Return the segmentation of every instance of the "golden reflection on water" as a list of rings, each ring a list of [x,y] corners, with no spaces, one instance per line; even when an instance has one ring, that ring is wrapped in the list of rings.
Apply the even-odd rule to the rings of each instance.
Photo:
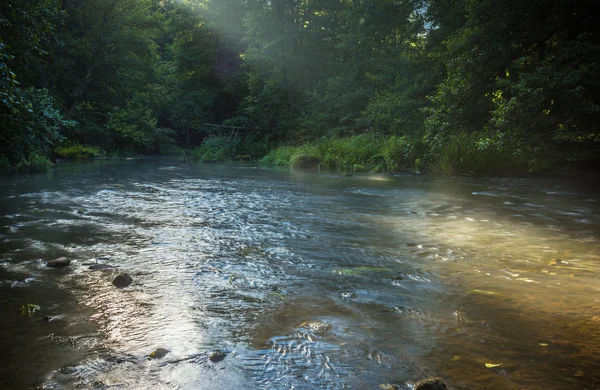
[[[480,211],[480,216],[459,207],[441,207],[442,211],[428,212],[400,217],[386,217],[382,223],[392,226],[399,234],[415,237],[411,251],[422,267],[436,271],[451,290],[455,291],[456,322],[447,333],[439,335],[439,346],[427,356],[437,372],[460,385],[460,381],[485,388],[526,388],[537,389],[562,387],[567,380],[573,382],[574,389],[600,382],[600,367],[598,360],[600,349],[600,293],[598,243],[592,232],[584,230],[566,233],[555,220],[544,224],[532,223],[522,216],[500,217],[491,212]],[[433,202],[452,203],[449,199],[436,198]],[[464,377],[465,370],[471,374],[468,380]]]

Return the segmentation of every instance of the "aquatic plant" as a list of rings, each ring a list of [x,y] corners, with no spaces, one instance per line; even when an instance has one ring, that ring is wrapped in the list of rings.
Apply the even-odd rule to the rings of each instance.
[[[23,317],[27,315],[29,317],[33,317],[36,311],[42,310],[40,306],[33,304],[29,303],[27,304],[22,304],[19,311],[20,311],[20,316]]]

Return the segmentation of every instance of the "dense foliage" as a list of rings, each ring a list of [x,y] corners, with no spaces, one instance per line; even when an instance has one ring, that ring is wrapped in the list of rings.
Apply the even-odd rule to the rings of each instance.
[[[591,171],[600,166],[600,37],[594,27],[600,19],[592,1],[568,0],[539,0],[535,2],[503,0],[4,0],[0,5],[0,168],[47,169],[51,158],[85,158],[105,154],[155,153],[203,145],[196,152],[185,154],[206,161],[229,159],[262,159],[267,162],[317,166],[346,170],[398,170],[409,168],[447,174],[510,174]]]

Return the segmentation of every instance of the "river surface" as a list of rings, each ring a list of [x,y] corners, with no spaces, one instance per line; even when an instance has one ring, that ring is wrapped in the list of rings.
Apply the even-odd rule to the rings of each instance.
[[[0,389],[377,389],[388,384],[407,390],[422,377],[441,376],[451,389],[597,389],[600,383],[600,198],[595,181],[524,179],[403,177],[387,175],[358,175],[351,177],[283,169],[192,164],[149,159],[58,166],[51,174],[0,177]],[[119,290],[110,283],[119,272],[127,272],[135,282]],[[45,262],[61,256],[73,260],[69,268],[47,268]],[[93,264],[111,264],[116,270],[90,271]],[[159,347],[169,352],[158,360],[148,356]],[[227,355],[216,363],[210,359],[215,350]],[[29,304],[39,307],[20,313],[21,306]]]

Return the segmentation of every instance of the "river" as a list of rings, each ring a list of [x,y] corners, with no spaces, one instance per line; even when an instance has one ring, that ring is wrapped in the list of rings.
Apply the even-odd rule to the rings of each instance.
[[[0,178],[0,389],[96,389],[344,389],[411,388],[415,381],[432,376],[442,377],[450,389],[596,389],[600,381],[600,197],[594,180],[418,177],[368,174],[342,177],[335,174],[242,166],[182,164],[166,159],[141,159],[58,166],[52,173]],[[130,287],[118,289],[110,283],[119,272],[127,272],[134,280]],[[70,266],[58,269],[46,267],[45,262],[61,256],[73,260]],[[90,271],[93,264],[111,264],[116,270]],[[159,347],[169,352],[158,360],[148,356]],[[214,350],[227,354],[223,360],[212,362]],[[30,303],[31,313],[19,311]]]

